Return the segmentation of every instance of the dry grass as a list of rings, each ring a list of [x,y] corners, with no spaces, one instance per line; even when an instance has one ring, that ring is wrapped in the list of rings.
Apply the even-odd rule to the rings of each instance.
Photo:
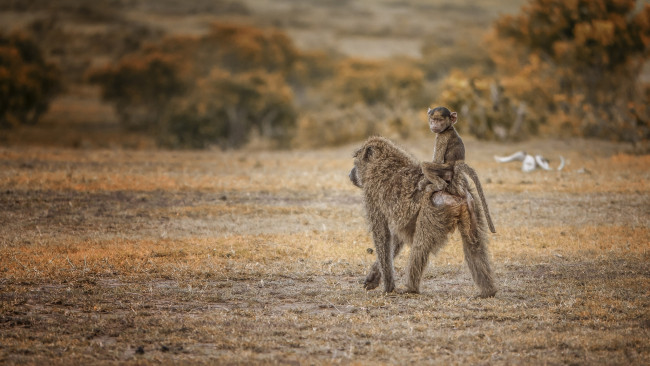
[[[581,140],[542,141],[506,146],[467,140],[469,160],[480,171],[499,232],[490,243],[500,291],[494,299],[474,300],[476,291],[463,262],[458,235],[429,265],[420,296],[399,296],[364,291],[360,283],[374,258],[365,249],[372,246],[362,215],[360,192],[346,181],[354,146],[316,151],[278,152],[172,152],[7,148],[0,150],[0,362],[6,364],[55,363],[237,363],[374,364],[378,363],[499,364],[645,364],[650,363],[650,252],[649,157],[625,155],[626,146]],[[504,155],[519,149],[568,158],[565,171],[522,173],[516,164],[500,165],[491,160],[494,153]],[[409,141],[408,146],[420,159],[429,157],[431,140]],[[404,276],[404,255],[397,262],[398,275]]]

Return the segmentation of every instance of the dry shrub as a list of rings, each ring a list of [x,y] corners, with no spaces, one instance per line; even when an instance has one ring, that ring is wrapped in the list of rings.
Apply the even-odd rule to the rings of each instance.
[[[247,72],[233,75],[220,69],[215,68],[209,76],[200,80],[190,95],[178,101],[168,108],[168,114],[164,119],[162,132],[160,139],[164,145],[173,147],[200,148],[212,145],[218,145],[224,147],[239,147],[247,141],[252,130],[256,130],[257,134],[281,145],[287,144],[293,131],[295,114],[292,103],[292,93],[282,77],[262,71]]]
[[[424,80],[424,73],[410,60],[373,61],[356,59],[342,59],[336,66],[333,79],[324,82],[319,90],[319,100],[313,103],[318,105],[318,112],[313,108],[304,108],[298,121],[294,146],[309,147],[335,145],[361,140],[371,135],[379,134],[397,138],[408,138],[414,131],[418,131],[418,126],[427,126],[422,111],[426,111],[427,102],[423,102]],[[418,113],[414,108],[421,109]]]
[[[486,42],[497,72],[452,73],[444,84],[445,92],[443,101],[460,110],[466,110],[471,132],[480,138],[518,139],[538,132],[553,136],[573,135],[616,139],[642,144],[650,138],[650,111],[647,106],[647,85],[640,84],[639,77],[643,63],[648,60],[650,40],[650,4],[637,8],[635,0],[615,1],[610,0],[565,2],[556,0],[535,0],[525,7],[518,16],[503,16],[495,25],[496,32],[488,36]]]
[[[335,77],[325,92],[327,98],[343,106],[354,104],[360,102],[369,105],[379,104],[383,103],[391,106],[401,101],[412,103],[416,101],[423,90],[424,80],[424,73],[408,60],[396,61],[371,61],[351,58],[342,60],[337,67]]]
[[[304,51],[299,54],[299,57],[292,70],[290,77],[291,82],[301,88],[311,87],[311,88],[320,86],[325,81],[334,77],[337,62],[336,57],[325,52],[321,51]]]
[[[0,128],[6,128],[21,124],[27,124],[32,125],[37,123],[40,117],[48,108],[50,101],[60,90],[61,83],[59,70],[54,64],[47,62],[44,58],[41,50],[33,39],[19,33],[8,35],[0,34]]]
[[[312,147],[333,146],[358,141],[373,135],[380,135],[404,139],[408,138],[416,131],[424,131],[426,127],[426,110],[417,111],[404,105],[393,108],[383,104],[369,106],[362,103],[343,108],[330,107],[318,112],[304,112],[297,121],[296,133],[292,146],[303,148]]]
[[[210,68],[216,63],[221,67],[232,72],[240,72],[260,69],[270,72],[278,72],[285,76],[291,71],[298,57],[298,53],[289,37],[283,31],[275,29],[264,29],[242,25],[215,23],[207,35],[199,39],[199,52],[195,55],[196,59],[195,63],[199,66]]]
[[[523,65],[547,62],[552,68],[551,76],[556,82],[551,96],[547,95],[549,107],[544,121],[548,126],[545,132],[560,131],[587,136],[604,137],[636,142],[650,138],[650,117],[638,78],[644,61],[648,59],[650,42],[650,4],[637,10],[635,0],[617,1],[612,0],[564,2],[552,0],[538,0],[523,9],[522,14],[514,18],[505,17],[495,25],[500,37],[511,39],[517,44],[532,52],[539,60],[529,58]]]
[[[281,146],[288,143],[296,119],[292,103],[293,95],[285,82],[299,55],[287,35],[277,30],[265,30],[242,25],[215,24],[207,35],[199,37],[172,37],[157,44],[145,47],[139,52],[125,57],[115,66],[109,66],[90,72],[89,80],[102,86],[104,99],[114,103],[125,127],[155,133],[161,145],[170,147],[199,148],[214,145],[225,147],[238,147],[245,143],[253,130]]]
[[[421,67],[426,74],[427,78],[434,80],[446,77],[453,69],[458,69],[465,70],[480,65],[490,66],[492,62],[487,50],[483,45],[483,40],[479,37],[469,36],[451,45],[441,44],[441,41],[432,40],[426,41],[422,47],[422,57],[423,61]]]
[[[132,56],[123,58],[116,66],[109,65],[92,71],[89,75],[89,81],[102,85],[102,96],[104,100],[114,103],[122,125],[129,130],[156,131],[164,106],[170,102],[172,98],[182,93],[185,88],[185,84],[181,78],[178,63],[178,58],[165,53],[154,52],[143,56]]]

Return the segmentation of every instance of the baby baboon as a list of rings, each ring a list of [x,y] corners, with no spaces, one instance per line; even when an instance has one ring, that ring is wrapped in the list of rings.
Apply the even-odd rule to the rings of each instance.
[[[409,259],[406,292],[418,293],[420,282],[430,254],[435,253],[447,242],[449,234],[459,227],[463,243],[465,258],[475,281],[481,291],[479,296],[484,297],[492,296],[496,293],[487,252],[487,236],[484,231],[479,229],[476,235],[468,235],[471,231],[471,219],[467,201],[464,196],[458,197],[442,191],[420,190],[417,185],[423,175],[419,162],[412,156],[385,138],[373,137],[368,139],[354,155],[354,166],[349,175],[353,184],[363,189],[367,222],[374,241],[377,259],[366,279],[364,286],[368,289],[376,288],[382,277],[384,282],[384,291],[391,292],[395,289],[393,259],[399,252],[404,243],[412,247]],[[477,220],[483,220],[482,216],[478,216]]]
[[[444,107],[438,107],[433,109],[428,109],[429,123],[430,130],[436,134],[436,137],[434,149],[433,162],[438,163],[449,163],[465,159],[465,148],[462,140],[454,127],[457,122],[457,114]]]
[[[465,148],[462,140],[453,126],[457,121],[457,114],[444,107],[438,107],[427,111],[430,130],[436,134],[433,158],[432,163],[424,162],[422,168],[425,178],[420,181],[418,185],[419,189],[429,189],[435,191],[444,190],[450,194],[467,197],[473,225],[473,233],[477,235],[477,228],[476,211],[472,210],[474,206],[469,200],[479,198],[491,232],[496,233],[478,176],[474,170],[464,163],[465,155]],[[476,196],[468,183],[467,176],[471,177],[479,197]]]
[[[452,164],[457,161],[461,161],[465,159],[465,148],[462,140],[454,127],[457,121],[457,114],[444,107],[438,107],[433,109],[429,108],[427,113],[429,126],[430,130],[436,134],[435,141],[433,159],[433,163],[441,164],[446,163]],[[451,178],[447,179],[441,179],[444,177],[433,176],[420,181],[419,188],[424,189],[426,184],[432,184],[433,191],[443,190]]]

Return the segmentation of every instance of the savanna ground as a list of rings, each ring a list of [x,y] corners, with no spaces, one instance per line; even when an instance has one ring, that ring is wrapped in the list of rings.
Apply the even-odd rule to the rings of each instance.
[[[374,257],[363,217],[361,193],[347,181],[354,145],[322,150],[284,152],[232,151],[177,152],[13,147],[0,148],[0,364],[200,363],[235,364],[399,364],[422,363],[455,364],[650,364],[650,156],[626,155],[627,146],[585,140],[543,141],[504,145],[467,139],[468,159],[481,176],[498,232],[489,244],[500,291],[491,299],[474,299],[477,291],[465,266],[458,233],[429,264],[420,295],[390,295],[362,289],[362,281]],[[520,149],[547,155],[556,167],[558,154],[568,161],[564,171],[523,173],[517,163],[497,164],[491,156],[509,154]],[[402,143],[421,160],[430,157],[432,138]],[[396,263],[399,279],[405,274],[404,253]]]
[[[94,2],[66,1],[30,1],[30,6],[2,4],[1,29],[25,28],[31,21],[52,16],[63,25],[63,38],[49,53],[73,79],[37,126],[22,127],[0,133],[0,199],[0,364],[145,364],[150,363],[279,364],[650,364],[650,157],[629,155],[629,146],[583,140],[537,141],[505,145],[475,141],[465,135],[469,161],[481,175],[498,233],[491,236],[491,253],[500,289],[495,298],[480,300],[463,260],[458,234],[429,264],[420,295],[389,295],[362,289],[362,281],[375,256],[363,217],[361,194],[347,179],[355,145],[319,150],[272,152],[255,150],[186,152],[124,149],[153,147],[151,140],[121,131],[114,109],[100,102],[100,90],[81,81],[85,68],[112,62],[120,47],[106,46],[121,30],[144,26],[170,34],[203,34],[213,21],[236,21],[285,29],[299,48],[331,49],[349,56],[379,59],[395,56],[424,57],[422,48],[430,41],[441,54],[471,51],[498,14],[517,11],[523,0],[490,1],[330,1],[302,3],[291,0]],[[506,155],[522,149],[555,159],[562,154],[568,160],[564,171],[522,173],[517,163],[497,164],[491,155]],[[431,158],[432,136],[402,144],[422,159]],[[405,253],[396,263],[399,278],[404,277]]]

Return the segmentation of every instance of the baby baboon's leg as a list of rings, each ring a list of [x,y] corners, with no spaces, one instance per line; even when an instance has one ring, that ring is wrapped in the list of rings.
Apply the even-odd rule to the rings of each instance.
[[[484,298],[494,296],[497,290],[494,284],[493,275],[490,263],[487,246],[487,236],[485,232],[480,232],[478,236],[468,235],[471,231],[468,227],[472,224],[466,220],[460,220],[459,224],[463,247],[464,255],[473,279],[481,291],[479,297]]]
[[[372,266],[364,282],[364,287],[366,290],[370,290],[374,289],[379,286],[381,278],[381,273],[379,261],[375,261]],[[391,237],[393,253],[393,259],[397,256],[403,247],[403,241],[397,236],[393,234]]]

